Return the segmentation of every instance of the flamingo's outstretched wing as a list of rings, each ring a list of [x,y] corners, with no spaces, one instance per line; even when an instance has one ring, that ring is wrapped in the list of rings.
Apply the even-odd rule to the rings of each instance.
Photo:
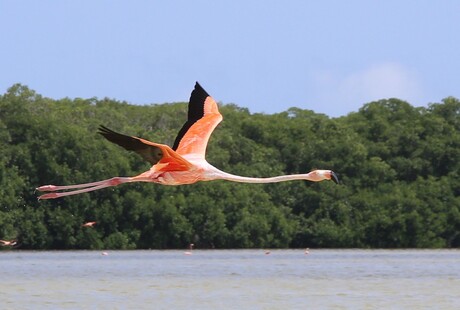
[[[179,132],[177,136],[172,149],[181,155],[190,154],[194,154],[204,159],[207,145],[210,136],[215,128],[222,121],[222,116],[219,111],[217,104],[213,98],[204,90],[198,82],[196,82],[195,87],[191,94],[188,110],[188,119]]]
[[[136,152],[140,155],[147,161],[153,165],[159,162],[163,155],[161,148],[147,144],[143,143],[141,139],[136,137],[129,136],[122,134],[116,132],[106,127],[101,125],[99,128],[99,133],[111,142],[119,145],[127,150]]]
[[[128,136],[123,134],[118,133],[104,126],[99,126],[99,133],[108,140],[130,151],[134,151],[140,155],[146,160],[153,165],[158,163],[162,164],[162,170],[188,170],[192,165],[168,146],[163,144],[154,143],[144,139],[132,136]]]

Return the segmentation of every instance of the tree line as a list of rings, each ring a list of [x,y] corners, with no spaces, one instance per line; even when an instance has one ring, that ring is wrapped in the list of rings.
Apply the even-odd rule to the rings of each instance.
[[[264,177],[282,174],[305,173],[315,168],[335,170],[343,182],[339,186],[329,182],[315,183],[300,181],[271,184],[242,184],[223,181],[204,182],[181,186],[164,186],[147,183],[126,184],[85,194],[46,201],[38,201],[34,188],[46,184],[67,185],[101,180],[115,176],[133,176],[148,169],[149,165],[139,157],[107,141],[96,133],[101,124],[120,132],[171,145],[187,116],[187,103],[154,104],[141,106],[106,98],[74,99],[65,98],[58,100],[43,97],[24,85],[16,84],[9,88],[0,98],[0,239],[16,239],[21,249],[150,249],[183,248],[191,242],[200,248],[282,248],[295,247],[348,248],[460,248],[460,100],[450,97],[426,107],[415,107],[399,99],[386,99],[365,104],[356,112],[336,118],[297,108],[271,115],[251,113],[246,109],[233,104],[219,104],[224,120],[213,133],[208,146],[207,160],[219,169],[238,175]],[[97,221],[96,225],[90,228],[81,226],[86,221]]]

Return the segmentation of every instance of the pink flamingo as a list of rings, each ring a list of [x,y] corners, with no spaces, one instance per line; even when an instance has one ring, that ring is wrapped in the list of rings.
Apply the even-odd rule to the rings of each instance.
[[[0,240],[0,245],[3,246],[13,246],[17,245],[17,240]]]
[[[194,245],[193,243],[189,245],[189,250],[184,252],[184,255],[190,255],[194,254],[192,252]]]
[[[87,222],[81,225],[84,227],[92,227],[97,223],[94,221],[90,222]]]
[[[324,180],[332,180],[336,183],[340,182],[332,170],[314,170],[306,174],[283,175],[265,178],[254,178],[234,175],[217,169],[206,161],[205,154],[208,141],[214,129],[222,121],[222,116],[219,112],[217,103],[197,82],[190,98],[188,112],[188,119],[179,132],[172,148],[166,145],[156,143],[137,137],[124,135],[113,131],[101,125],[99,133],[108,140],[128,150],[136,152],[153,165],[149,170],[134,177],[114,177],[103,181],[81,184],[64,186],[46,185],[38,187],[37,191],[50,192],[37,197],[41,199],[51,199],[83,193],[131,182],[151,182],[166,185],[176,185],[189,184],[201,181],[208,181],[220,179],[237,182],[254,183],[270,183],[294,180],[305,180],[317,182]]]

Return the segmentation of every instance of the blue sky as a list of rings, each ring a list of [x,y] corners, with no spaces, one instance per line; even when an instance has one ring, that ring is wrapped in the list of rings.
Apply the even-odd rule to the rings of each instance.
[[[393,97],[403,99],[415,106],[424,106],[450,96],[460,98],[460,1],[414,1],[305,1],[301,0],[279,1],[268,0],[228,1],[197,0],[147,1],[83,0],[77,1],[26,1],[0,1],[0,94],[15,83],[22,83],[44,96],[56,99],[65,97],[76,98],[107,97],[135,104],[142,104],[187,101],[196,80],[219,102],[236,104],[254,113],[278,113],[293,107],[308,109],[334,117],[357,111],[366,102]]]

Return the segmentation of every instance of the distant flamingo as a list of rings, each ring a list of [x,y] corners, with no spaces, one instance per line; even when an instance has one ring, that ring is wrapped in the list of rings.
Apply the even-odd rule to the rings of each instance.
[[[305,255],[307,255],[311,252],[309,252],[309,248],[306,248],[304,252]]]
[[[113,131],[101,125],[99,133],[108,140],[128,150],[136,152],[153,165],[149,170],[137,176],[131,177],[114,177],[103,181],[66,186],[46,185],[38,187],[37,191],[54,192],[41,195],[38,199],[50,199],[83,193],[130,182],[151,182],[166,185],[176,185],[189,184],[201,181],[208,181],[220,179],[237,182],[254,183],[270,183],[294,180],[305,180],[317,182],[324,180],[332,180],[338,184],[338,178],[332,170],[314,170],[306,174],[283,175],[265,178],[255,178],[233,175],[222,171],[209,164],[204,157],[208,141],[214,129],[222,121],[222,116],[219,112],[217,104],[197,82],[191,95],[188,107],[188,119],[179,132],[172,148],[163,144],[154,143],[138,137],[124,135]],[[55,192],[55,191],[74,189],[73,191]]]
[[[193,243],[189,245],[189,250],[184,252],[184,255],[190,255],[194,254],[192,253],[194,245]]]
[[[87,222],[81,225],[84,227],[92,227],[97,223],[94,221],[90,222]]]
[[[17,244],[17,240],[0,240],[0,245],[3,246],[15,246]]]

